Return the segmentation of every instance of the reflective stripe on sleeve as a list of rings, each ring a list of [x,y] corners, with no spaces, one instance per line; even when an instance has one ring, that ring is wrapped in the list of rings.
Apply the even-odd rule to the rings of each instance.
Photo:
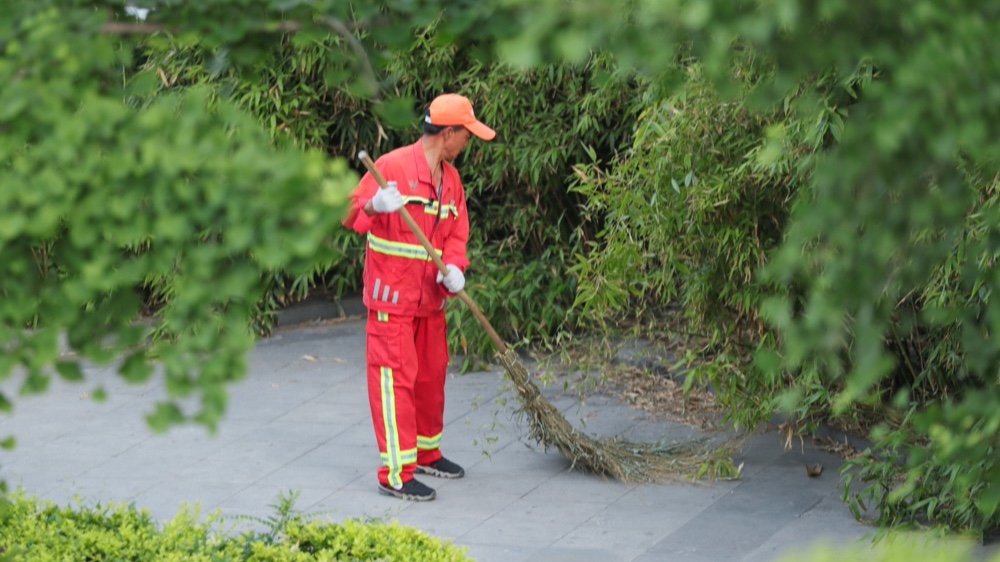
[[[386,240],[369,233],[368,236],[368,245],[374,252],[397,257],[419,260],[430,260],[429,255],[422,245],[416,244],[411,244]],[[435,248],[435,250],[439,256],[443,255],[443,250]],[[377,298],[377,285],[376,292],[375,298]]]

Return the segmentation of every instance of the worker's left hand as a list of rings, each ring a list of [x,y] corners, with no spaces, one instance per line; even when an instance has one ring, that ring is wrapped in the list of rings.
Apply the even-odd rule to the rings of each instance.
[[[450,264],[445,265],[449,273],[445,276],[439,271],[437,275],[437,282],[445,284],[444,285],[452,294],[460,292],[464,288],[465,280],[464,274],[462,272],[457,266]]]

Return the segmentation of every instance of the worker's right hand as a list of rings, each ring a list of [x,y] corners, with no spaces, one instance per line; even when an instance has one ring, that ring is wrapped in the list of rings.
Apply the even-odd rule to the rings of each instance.
[[[437,274],[437,282],[443,284],[449,292],[456,294],[464,288],[465,280],[463,272],[456,266],[452,264],[446,264],[447,274],[443,274],[440,270]]]
[[[396,211],[404,206],[404,202],[395,181],[389,181],[386,188],[380,188],[371,200],[373,209],[378,213],[391,213]]]

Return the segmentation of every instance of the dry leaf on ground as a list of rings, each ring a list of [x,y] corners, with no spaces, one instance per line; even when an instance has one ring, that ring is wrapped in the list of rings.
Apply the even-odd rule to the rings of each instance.
[[[830,437],[814,437],[813,441],[816,447],[820,450],[837,454],[843,458],[848,460],[860,457],[862,453],[856,448],[848,442],[846,436],[843,442],[838,441]]]
[[[717,429],[721,415],[711,393],[702,389],[693,389],[686,394],[683,387],[672,379],[632,368],[616,374],[613,381],[615,392],[624,402],[633,407],[650,413],[666,415],[669,419],[691,425],[703,430]]]

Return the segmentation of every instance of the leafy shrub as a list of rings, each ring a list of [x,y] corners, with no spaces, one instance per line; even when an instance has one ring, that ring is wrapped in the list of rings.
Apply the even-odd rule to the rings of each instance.
[[[1000,473],[996,457],[1000,420],[996,415],[997,384],[986,375],[994,364],[993,354],[984,349],[992,335],[987,319],[993,298],[984,281],[991,274],[996,251],[982,246],[1000,202],[997,191],[998,179],[971,172],[966,174],[967,189],[979,199],[953,249],[925,284],[914,287],[909,296],[896,305],[890,332],[884,343],[896,364],[887,377],[873,385],[872,393],[881,399],[868,409],[878,413],[874,449],[848,465],[855,470],[848,474],[845,496],[859,515],[870,515],[884,525],[932,525],[980,533],[1000,526],[997,504],[1000,493],[993,484]],[[975,271],[972,281],[963,278],[962,272]]]
[[[795,95],[790,96],[782,110],[758,111],[750,107],[754,88],[767,67],[748,56],[734,68],[741,88],[723,97],[695,63],[680,68],[686,76],[681,88],[664,87],[654,82],[647,88],[632,145],[610,162],[595,161],[579,168],[573,190],[584,196],[587,221],[601,225],[599,236],[577,260],[572,270],[580,279],[575,306],[595,320],[657,312],[675,306],[693,332],[704,335],[706,350],[714,350],[714,361],[697,363],[689,379],[713,383],[733,422],[751,427],[771,416],[774,396],[782,386],[759,376],[750,362],[750,351],[775,340],[759,316],[759,306],[769,289],[758,281],[757,272],[767,261],[769,252],[781,242],[790,210],[790,202],[809,176],[808,156],[839,131],[835,121],[824,121],[820,127],[807,126],[795,110]],[[776,149],[773,130],[780,128],[788,133]],[[839,112],[831,111],[829,117],[841,117]]]
[[[350,521],[338,524],[305,520],[301,515],[283,519],[277,532],[278,540],[263,540],[261,536],[249,532],[242,535],[226,535],[220,517],[212,515],[202,522],[196,509],[184,507],[172,521],[162,525],[154,521],[146,510],[115,503],[94,506],[60,507],[15,492],[0,507],[0,560],[16,560],[28,562],[59,562],[67,560],[120,560],[158,562],[184,561],[195,562],[241,561],[246,562],[306,562],[316,560],[355,560],[456,562],[468,560],[463,549],[448,542],[432,538],[417,530],[396,524]]]
[[[924,228],[916,238],[932,244],[948,240],[952,249],[928,279],[913,280],[898,301],[878,303],[890,310],[886,338],[876,338],[895,366],[880,380],[874,365],[851,383],[844,376],[860,359],[843,352],[819,366],[798,347],[785,348],[784,364],[802,361],[798,369],[776,370],[772,351],[787,345],[780,333],[762,320],[766,299],[776,296],[796,305],[803,289],[798,278],[761,277],[784,238],[794,200],[806,207],[814,197],[808,187],[816,156],[833,147],[851,121],[848,111],[876,76],[864,64],[844,80],[830,74],[801,85],[778,108],[763,112],[750,106],[759,72],[745,61],[736,67],[744,89],[726,99],[691,66],[683,90],[661,96],[651,87],[631,149],[612,162],[581,166],[575,189],[586,196],[588,216],[604,222],[598,243],[573,267],[580,280],[577,306],[595,318],[618,317],[621,310],[677,306],[693,331],[704,334],[710,361],[696,361],[687,381],[711,382],[731,421],[751,428],[769,419],[780,402],[793,417],[793,430],[806,431],[816,423],[834,420],[866,434],[875,440],[874,448],[848,464],[844,497],[859,517],[873,517],[884,526],[929,525],[979,533],[1000,525],[996,508],[1000,492],[990,484],[1000,473],[995,457],[999,422],[990,404],[996,393],[996,382],[983,374],[995,371],[996,354],[988,351],[992,294],[987,288],[997,253],[986,241],[998,206],[997,179],[971,166],[964,172],[965,190],[979,202],[969,213],[960,236],[937,228]],[[835,347],[874,337],[866,325],[829,344]],[[819,111],[803,109],[799,102],[817,96],[826,101]],[[819,338],[824,326],[805,324]]]
[[[16,372],[25,393],[44,391],[53,375],[77,382],[83,378],[79,359],[105,364],[121,357],[119,372],[129,381],[141,382],[153,375],[152,358],[163,364],[166,386],[172,398],[200,393],[200,410],[183,409],[175,402],[164,401],[151,417],[158,429],[174,421],[197,419],[212,427],[225,407],[224,385],[245,373],[245,355],[255,340],[249,328],[262,287],[263,271],[307,271],[316,262],[335,258],[322,239],[336,224],[354,180],[344,164],[329,161],[316,151],[276,149],[254,119],[231,103],[213,99],[208,87],[168,93],[139,108],[121,102],[125,94],[116,76],[133,64],[132,53],[101,31],[102,19],[93,10],[66,8],[68,15],[50,3],[17,2],[0,22],[2,32],[16,48],[3,49],[0,78],[11,86],[0,91],[6,125],[0,149],[0,202],[5,218],[0,236],[0,380]],[[170,279],[170,300],[159,312],[161,338],[143,348],[150,329],[137,321],[144,308],[138,289],[149,278]],[[63,334],[76,357],[61,357],[58,341]],[[0,395],[0,411],[9,411],[11,403]]]

